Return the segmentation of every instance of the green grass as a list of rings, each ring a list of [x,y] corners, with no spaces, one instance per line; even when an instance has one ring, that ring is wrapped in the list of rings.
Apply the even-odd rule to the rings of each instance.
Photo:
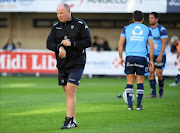
[[[75,129],[75,128],[67,130],[60,130],[66,114],[65,95],[63,89],[57,85],[57,78],[53,77],[42,77],[38,78],[34,77],[0,77],[0,133],[71,133],[69,132],[78,133],[125,133],[129,132],[136,133],[180,133],[180,88],[176,87],[169,87],[168,84],[174,81],[170,79],[165,80],[164,99],[148,99],[146,98],[150,92],[149,84],[147,78],[145,81],[145,92],[142,104],[146,110],[142,111],[135,111],[137,110],[128,111],[127,106],[123,100],[115,97],[121,92],[122,93],[126,84],[126,79],[122,78],[96,79],[82,79],[77,91],[77,120],[79,128]],[[136,100],[134,103],[134,109],[136,105]],[[136,85],[134,85],[134,89],[136,90]]]

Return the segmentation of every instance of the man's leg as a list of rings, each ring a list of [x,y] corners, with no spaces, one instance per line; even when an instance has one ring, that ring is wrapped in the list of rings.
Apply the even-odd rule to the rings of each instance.
[[[144,88],[143,84],[144,80],[144,75],[136,75],[137,88],[136,92],[137,98],[137,110],[143,110],[142,105],[141,104],[144,92]]]
[[[65,86],[63,86],[63,88],[66,94],[66,91],[67,85]]]
[[[163,71],[162,69],[156,69],[156,73],[158,77],[159,85],[159,97],[161,97],[162,99],[163,95],[163,91],[164,83],[164,79],[162,75]]]
[[[180,74],[179,73],[176,77],[175,81],[176,85],[177,85],[180,78]]]
[[[66,94],[66,109],[67,117],[68,117],[72,118],[72,116],[75,122],[76,120],[76,95],[77,85],[71,83],[67,83]]]
[[[72,119],[72,126],[74,127],[78,127],[76,120],[76,94],[77,86],[79,85],[80,81],[81,78],[83,73],[83,69],[74,69],[72,70],[71,70],[68,76],[66,91],[66,105],[67,117],[71,117]]]
[[[66,95],[66,115],[65,119],[64,124],[61,128],[62,129],[68,129],[73,127],[77,127],[76,118],[76,111],[75,113],[76,107],[76,93],[77,85],[70,83],[66,83],[68,84],[62,87],[64,88]]]
[[[152,93],[147,97],[149,98],[156,97],[156,81],[154,75],[155,77],[155,70],[156,68],[155,67],[151,70],[148,71],[150,72],[149,81]]]
[[[180,77],[180,67],[178,70],[178,74],[176,75],[175,82],[174,82],[168,85],[171,87],[176,86],[178,86],[178,84]]]
[[[133,109],[132,104],[133,90],[134,78],[134,74],[129,74],[125,75],[127,76],[127,85],[125,89],[126,89],[127,96],[128,106],[128,110],[132,110]]]

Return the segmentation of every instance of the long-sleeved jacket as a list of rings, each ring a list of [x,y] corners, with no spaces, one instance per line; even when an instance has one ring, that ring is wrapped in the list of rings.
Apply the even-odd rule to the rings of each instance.
[[[77,65],[81,66],[85,67],[84,66],[86,62],[86,55],[85,48],[91,47],[92,44],[91,37],[88,26],[86,24],[84,21],[74,17],[72,17],[72,20],[65,23],[58,22],[58,23],[53,26],[51,31],[48,37],[47,42],[47,48],[50,50],[54,51],[56,56],[57,62],[57,67],[59,71],[62,71],[69,68]],[[66,52],[66,58],[60,58],[59,55],[59,47],[62,46],[65,48]],[[59,44],[65,39],[69,39],[71,42],[71,46],[64,46]]]

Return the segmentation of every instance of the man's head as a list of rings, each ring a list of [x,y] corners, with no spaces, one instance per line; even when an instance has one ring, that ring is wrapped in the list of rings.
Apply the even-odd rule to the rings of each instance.
[[[157,12],[153,12],[149,14],[149,21],[150,25],[154,25],[157,24],[160,18],[159,14]]]
[[[94,36],[93,38],[94,42],[97,42],[98,40],[98,36]]]
[[[170,41],[172,45],[176,45],[174,46],[178,45],[178,37],[176,36],[172,36]]]
[[[137,21],[142,22],[144,20],[144,16],[142,12],[138,10],[136,10],[135,12],[134,10],[133,17],[133,21]]]
[[[66,23],[66,22],[71,20],[71,15],[70,8],[68,4],[66,4],[62,3],[64,4],[59,4],[57,8],[57,16],[60,22],[65,23]]]

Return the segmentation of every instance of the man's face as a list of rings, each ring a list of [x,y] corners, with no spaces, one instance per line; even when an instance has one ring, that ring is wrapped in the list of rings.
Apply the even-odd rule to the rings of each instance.
[[[66,11],[68,10],[63,6],[65,5],[60,5],[59,7],[58,5],[57,12],[57,16],[60,22],[65,23],[67,22],[70,15],[70,11]]]
[[[178,41],[174,41],[172,44],[175,46],[177,46],[178,45]]]
[[[149,24],[152,25],[156,25],[154,24],[158,23],[158,18],[157,20],[153,14],[150,14],[149,17]]]

